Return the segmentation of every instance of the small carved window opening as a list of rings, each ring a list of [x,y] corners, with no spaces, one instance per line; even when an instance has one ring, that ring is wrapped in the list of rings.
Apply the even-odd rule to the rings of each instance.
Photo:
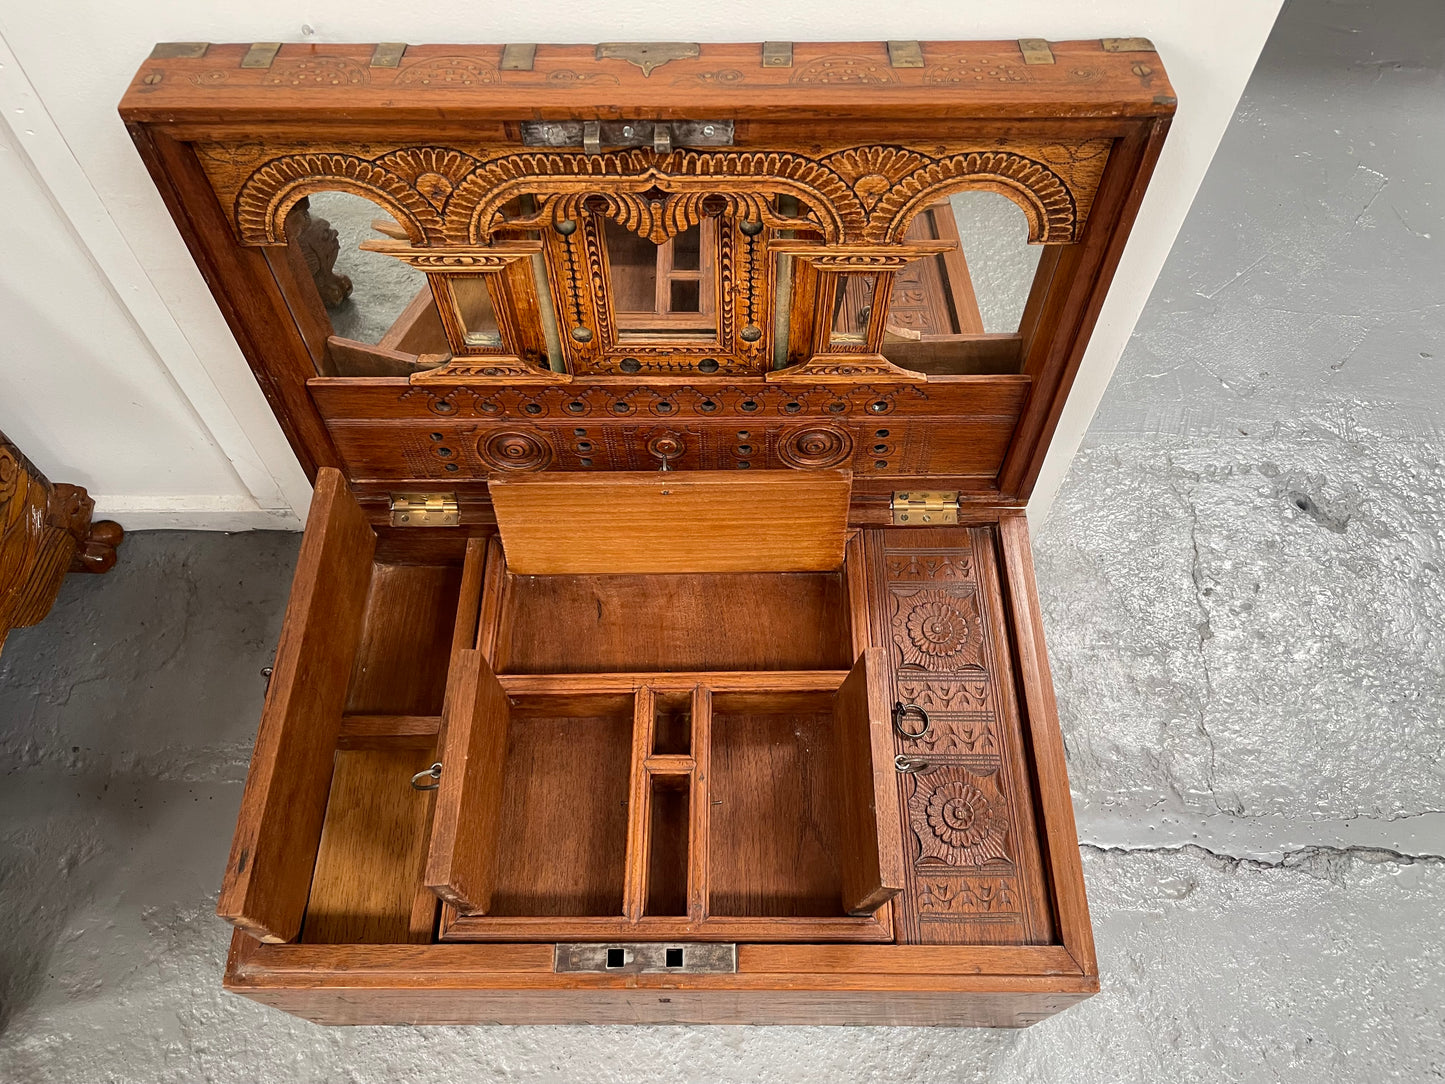
[[[657,245],[612,219],[604,219],[603,233],[617,336],[620,342],[661,341],[716,342],[718,330],[717,263],[717,224],[715,219],[705,218]]]

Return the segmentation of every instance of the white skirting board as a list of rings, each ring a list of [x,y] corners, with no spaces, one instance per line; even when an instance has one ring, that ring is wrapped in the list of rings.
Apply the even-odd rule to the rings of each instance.
[[[92,494],[95,504],[94,520],[110,519],[118,522],[128,531],[177,529],[234,532],[257,530],[299,530],[304,525],[290,508],[263,508],[247,497],[192,495],[161,497],[150,495],[136,496]]]

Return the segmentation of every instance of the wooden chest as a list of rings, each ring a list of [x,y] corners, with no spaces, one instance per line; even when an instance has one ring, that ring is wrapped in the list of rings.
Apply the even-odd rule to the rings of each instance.
[[[316,490],[218,907],[236,929],[224,981],[231,990],[320,1022],[702,1022],[1028,1025],[1096,992],[1098,977],[1023,511],[1175,107],[1159,58],[1143,39],[1088,41],[442,46],[161,44],[141,68],[120,107],[141,153]]]

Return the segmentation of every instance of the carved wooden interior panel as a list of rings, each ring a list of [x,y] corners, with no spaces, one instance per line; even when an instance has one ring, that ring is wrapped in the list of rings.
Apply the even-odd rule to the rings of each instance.
[[[593,154],[524,152],[477,144],[385,147],[338,144],[320,153],[312,145],[203,144],[196,151],[243,245],[280,245],[292,210],[311,193],[341,190],[371,199],[394,219],[413,247],[395,246],[394,255],[431,271],[497,269],[520,255],[515,239],[542,239],[547,285],[535,292],[552,300],[564,373],[631,376],[763,374],[774,368],[778,246],[840,271],[894,274],[930,254],[907,242],[917,217],[957,190],[1001,192],[1021,208],[1033,244],[1070,244],[1079,240],[1110,152],[1110,139],[1025,143],[1009,150],[944,142],[924,150],[900,145],[849,146],[814,156],[780,148],[740,151],[638,150]],[[620,327],[607,223],[658,246],[707,223],[705,262],[714,326],[697,335],[631,335]],[[503,334],[512,363],[471,359],[446,366],[438,378],[514,378],[547,372],[548,358],[534,293],[524,307],[497,290],[492,298],[499,317],[512,324]],[[813,355],[878,354],[887,314],[880,309],[871,332],[858,345],[834,347],[805,331],[787,346],[786,364],[803,367]],[[805,371],[809,377],[881,374],[897,379],[898,370],[854,361],[817,362]],[[817,325],[822,318],[797,304],[802,282],[786,283],[799,326]],[[959,252],[957,233],[938,245]]]
[[[899,919],[902,938],[923,943],[1045,943],[1053,937],[1054,925],[1048,904],[1000,585],[998,557],[993,528],[937,528],[924,532],[897,530],[870,533],[870,573],[874,579],[874,633],[888,650],[894,703],[922,710],[903,714],[895,731],[896,753],[922,764],[916,772],[900,772],[898,783],[908,861],[906,889]]]

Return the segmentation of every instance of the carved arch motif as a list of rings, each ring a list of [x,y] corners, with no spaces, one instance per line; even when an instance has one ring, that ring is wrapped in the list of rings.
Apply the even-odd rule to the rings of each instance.
[[[838,241],[862,224],[864,212],[849,188],[837,174],[802,156],[777,152],[738,153],[734,152],[704,153],[681,151],[660,158],[649,151],[637,150],[598,155],[534,153],[509,155],[490,161],[470,175],[452,199],[445,238],[448,243],[488,243],[499,209],[521,194],[561,198],[547,201],[554,210],[599,193],[619,204],[609,215],[651,240],[661,241],[696,221],[702,199],[717,195],[748,208],[770,225],[798,226],[767,209],[765,195],[787,194],[797,197],[812,213],[811,227],[819,229],[830,243]],[[663,196],[657,201],[643,195],[656,188]],[[556,212],[553,221],[571,212]]]
[[[872,145],[841,150],[818,159],[781,151],[676,151],[663,157],[642,149],[594,155],[543,151],[506,154],[489,159],[451,146],[405,147],[370,158],[358,154],[301,152],[254,164],[244,147],[215,147],[220,157],[245,170],[234,198],[236,228],[244,244],[278,244],[284,240],[284,218],[298,199],[313,192],[336,188],[372,199],[394,214],[415,244],[486,244],[500,222],[499,210],[522,193],[539,198],[539,214],[565,217],[578,199],[603,194],[616,205],[607,212],[650,240],[664,239],[695,221],[705,197],[720,196],[776,228],[796,228],[800,222],[779,216],[767,197],[784,193],[797,198],[826,243],[898,243],[916,214],[942,195],[970,187],[997,190],[1024,209],[1033,243],[1076,242],[1107,158],[1109,140],[1094,140],[1075,145],[1031,146],[1029,155],[1010,150],[973,150],[938,156],[899,146]],[[212,179],[225,189],[224,169]]]
[[[868,205],[868,218],[864,233],[869,241],[900,242],[916,214],[943,196],[968,188],[984,188],[1008,197],[1022,209],[1028,222],[1030,240],[1037,244],[1076,240],[1080,224],[1077,201],[1067,182],[1045,163],[1010,151],[967,152],[936,159],[899,147],[852,148],[823,160],[837,170]]]
[[[284,225],[287,215],[301,198],[321,191],[340,190],[377,202],[392,214],[414,243],[423,243],[442,234],[443,220],[436,207],[408,180],[377,162],[346,154],[297,154],[274,159],[253,172],[241,187],[235,201],[236,227],[243,241],[253,244],[280,244],[285,242]]]

